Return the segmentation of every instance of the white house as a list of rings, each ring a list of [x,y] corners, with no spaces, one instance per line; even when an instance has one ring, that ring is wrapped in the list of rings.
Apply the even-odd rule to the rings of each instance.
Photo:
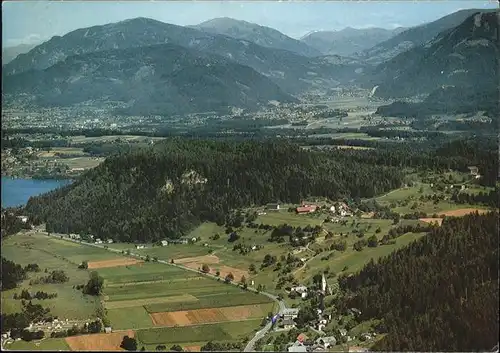
[[[300,286],[292,287],[291,290],[296,292],[300,294],[301,294],[308,291],[308,288],[307,287],[302,285],[303,286]]]
[[[269,210],[280,210],[280,205],[278,204],[267,204],[266,208]]]
[[[282,315],[284,319],[288,319],[287,318],[293,319],[297,318],[299,310],[298,308],[288,308],[284,310]]]
[[[331,211],[329,212],[335,213],[336,209],[335,206],[331,206],[329,210]]]
[[[95,241],[95,244],[102,244],[102,240],[99,238],[98,237]]]
[[[146,247],[143,245],[136,245],[136,247],[135,245],[136,249],[143,249]]]
[[[107,242],[109,244],[113,243],[113,239],[108,239]]]
[[[161,246],[167,246],[168,245],[168,241],[166,240],[162,240],[161,242]]]
[[[335,346],[337,342],[336,338],[333,336],[330,336],[326,337],[322,337],[318,338],[315,342],[316,344],[320,345],[326,349],[330,347]]]
[[[18,220],[19,219],[24,223],[26,223],[28,221],[28,217],[26,216],[17,216]]]
[[[111,333],[112,331],[112,327],[105,327],[105,333]]]

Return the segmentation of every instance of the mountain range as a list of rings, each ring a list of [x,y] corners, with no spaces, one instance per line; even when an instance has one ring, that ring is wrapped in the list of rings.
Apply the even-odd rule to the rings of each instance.
[[[176,114],[212,111],[226,111],[231,107],[255,109],[272,100],[291,102],[296,100],[295,96],[317,89],[322,90],[347,84],[359,84],[374,90],[375,96],[386,98],[401,98],[434,93],[435,98],[454,92],[452,97],[463,97],[455,90],[434,91],[450,86],[490,93],[497,86],[498,34],[498,12],[463,10],[428,24],[406,30],[398,29],[392,31],[374,28],[366,30],[347,29],[333,33],[339,38],[333,49],[327,45],[332,39],[330,32],[313,33],[298,41],[270,28],[227,18],[219,18],[193,26],[183,27],[145,18],[137,18],[114,23],[75,30],[63,36],[56,36],[3,65],[4,100],[22,94],[33,97],[39,104],[48,105],[54,104],[63,105],[91,101],[120,101],[128,107],[121,112],[137,114]],[[367,45],[367,38],[372,38],[373,43],[391,35],[390,39],[380,42],[372,48],[352,56],[322,55],[319,49],[323,37],[323,52],[343,51],[347,53]]]
[[[351,79],[357,69],[365,67],[354,59],[350,65],[344,60],[340,62],[331,58],[308,58],[286,50],[264,47],[247,40],[233,38],[228,36],[208,33],[191,28],[168,24],[154,20],[143,18],[138,18],[115,23],[76,30],[61,37],[55,37],[33,49],[29,53],[20,55],[11,62],[3,67],[4,76],[23,72],[32,69],[45,69],[70,56],[111,49],[122,49],[167,43],[175,44],[202,52],[219,55],[251,68],[268,77],[290,94],[296,94],[313,87],[321,86],[336,85],[339,81]]]
[[[376,91],[376,95],[382,97],[405,97],[429,93],[444,86],[455,86],[476,90],[480,87],[498,87],[498,61],[499,57],[498,26],[499,19],[498,12],[478,12],[469,17],[462,23],[456,27],[442,32],[432,40],[423,45],[413,48],[380,65],[375,69],[374,84],[379,86]]]
[[[200,30],[210,33],[225,35],[234,38],[247,40],[261,46],[270,48],[283,49],[307,57],[321,56],[322,52],[298,40],[292,38],[274,29],[245,21],[225,17],[213,19],[191,27]]]
[[[151,46],[109,50],[71,56],[44,70],[32,70],[4,77],[4,94],[20,94],[29,92],[35,96],[38,103],[44,106],[57,105],[71,105],[88,101],[103,102],[128,102],[128,107],[120,112],[130,114],[151,114],[164,115],[214,111],[219,112],[227,112],[230,107],[239,107],[254,109],[273,100],[284,102],[292,102],[296,99],[285,93],[274,83],[251,68],[234,62],[222,57],[201,52],[171,44],[160,44]]]
[[[388,60],[412,48],[422,45],[431,40],[441,33],[459,25],[469,17],[478,12],[492,12],[496,10],[474,9],[461,10],[428,23],[407,29],[391,38],[377,44],[363,52],[360,57],[368,63],[373,64],[379,64]]]
[[[331,55],[350,56],[368,49],[379,43],[387,40],[402,32],[405,28],[400,27],[393,30],[378,28],[355,29],[355,28],[348,27],[339,31],[319,31],[313,32],[300,39],[305,43],[326,55]]]

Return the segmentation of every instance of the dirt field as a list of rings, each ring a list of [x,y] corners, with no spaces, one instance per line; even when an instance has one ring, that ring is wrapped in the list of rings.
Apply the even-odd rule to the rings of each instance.
[[[202,309],[183,311],[153,313],[149,314],[155,326],[188,326],[209,323],[243,320],[263,314],[260,305],[246,305],[244,306],[239,306],[208,309]]]
[[[98,261],[88,262],[88,269],[94,269],[105,268],[122,266],[133,265],[145,262],[143,261],[130,258],[117,258],[117,259]]]
[[[191,352],[200,352],[201,350],[201,346],[186,346],[185,348],[184,346],[184,351]]]
[[[134,330],[127,330],[129,331],[115,332],[108,334],[95,334],[76,336],[68,337],[65,339],[72,351],[124,351],[120,346],[124,336],[134,337]]]
[[[449,211],[443,212],[439,214],[441,215],[450,216],[461,217],[467,214],[473,213],[477,211],[480,214],[486,213],[489,211],[488,210],[472,208],[463,208],[465,209],[460,209]]]
[[[183,258],[175,260],[175,263],[180,264],[186,267],[193,269],[197,269],[201,268],[203,264],[207,264],[210,268],[210,273],[215,275],[218,270],[220,273],[220,277],[224,278],[230,273],[232,273],[235,281],[239,281],[243,275],[248,279],[251,275],[247,271],[232,267],[224,265],[219,265],[220,260],[217,256],[213,255],[206,255],[195,257]]]
[[[177,302],[181,301],[186,302],[197,301],[198,299],[194,296],[187,294],[182,295],[173,296],[150,298],[144,299],[126,300],[107,302],[105,304],[106,309],[116,309],[125,308],[155,304]]]
[[[443,219],[441,218],[420,218],[419,220],[423,222],[430,223],[437,222],[438,225],[441,226]]]

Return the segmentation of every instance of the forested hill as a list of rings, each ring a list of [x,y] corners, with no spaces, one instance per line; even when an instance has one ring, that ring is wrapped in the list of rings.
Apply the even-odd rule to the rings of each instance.
[[[239,207],[264,204],[270,202],[300,202],[303,197],[315,195],[337,199],[345,196],[356,197],[370,197],[401,186],[403,175],[398,168],[381,166],[351,160],[349,154],[339,152],[330,154],[303,151],[298,146],[283,142],[278,143],[257,141],[241,142],[223,142],[180,139],[167,140],[152,147],[110,157],[98,167],[90,171],[72,185],[37,198],[31,198],[26,207],[27,214],[47,223],[48,230],[69,233],[89,232],[105,239],[110,238],[123,241],[150,241],[168,237],[179,237],[203,221],[208,220],[223,223],[228,210]]]
[[[372,260],[355,276],[341,276],[339,280],[340,286],[345,295],[337,304],[340,310],[354,307],[361,310],[361,320],[375,318],[384,320],[378,329],[388,334],[374,345],[373,350],[392,351],[490,351],[498,342],[499,321],[498,286],[499,257],[498,238],[498,212],[485,215],[472,214],[461,218],[446,218],[441,227],[434,229],[420,240],[382,259],[376,264]]]

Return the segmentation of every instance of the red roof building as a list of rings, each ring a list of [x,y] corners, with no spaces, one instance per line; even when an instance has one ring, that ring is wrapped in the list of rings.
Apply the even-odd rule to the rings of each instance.
[[[310,205],[308,206],[297,207],[296,209],[296,212],[300,214],[304,213],[308,213],[315,212],[317,208],[317,206],[315,205]]]

